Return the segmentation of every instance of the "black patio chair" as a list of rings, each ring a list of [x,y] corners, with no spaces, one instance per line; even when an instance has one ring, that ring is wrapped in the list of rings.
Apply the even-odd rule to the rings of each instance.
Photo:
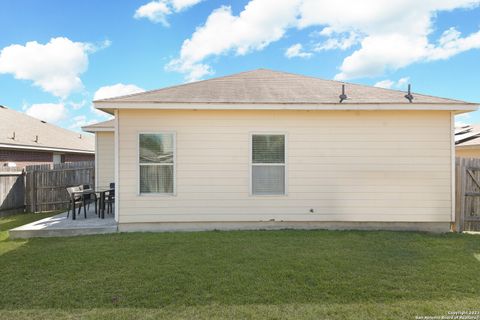
[[[115,202],[115,183],[110,183],[109,187],[114,190],[108,192],[106,195],[105,202],[107,213],[113,213],[113,205]]]
[[[72,200],[72,193],[81,191],[80,185],[75,187],[70,187],[66,188],[69,195],[69,203],[68,207],[67,218],[69,217],[70,211],[71,209],[73,214],[73,212],[78,204],[79,209],[78,214],[80,213],[81,208],[83,204],[83,200],[81,195],[75,195]]]
[[[98,205],[97,206],[98,200],[98,198],[96,194],[97,193],[92,192],[92,193],[82,195],[82,204],[84,208],[84,214],[85,218],[87,217],[86,212],[89,208],[90,204],[93,203],[95,204],[95,214],[98,215],[98,209],[97,211]],[[90,185],[86,184],[80,186],[81,191],[82,190],[90,190],[92,189]]]

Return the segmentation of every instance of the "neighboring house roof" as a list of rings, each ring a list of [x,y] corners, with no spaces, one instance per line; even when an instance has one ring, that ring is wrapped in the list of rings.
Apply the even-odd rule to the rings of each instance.
[[[340,104],[339,96],[342,92],[343,82],[322,79],[306,76],[264,69],[258,69],[227,76],[169,87],[125,96],[94,101],[96,107],[109,112],[116,108],[140,108],[150,104],[150,108],[168,108],[164,104],[196,104],[194,108],[203,109],[202,104],[211,104],[224,105],[224,109],[233,108],[227,105],[255,105],[249,108],[259,109],[266,105],[265,109],[285,109],[280,107],[274,107],[270,105],[298,105],[294,109],[310,109],[307,105],[321,105],[330,105],[322,109],[361,109],[360,105],[369,105],[370,107],[364,109],[376,109],[383,108],[388,105],[402,105],[404,109],[410,109],[419,108],[419,105],[443,105],[445,110],[474,110],[477,105],[467,102],[413,93],[414,98],[412,104],[405,98],[406,92],[350,83],[345,84],[345,93],[348,98]],[[371,105],[381,105],[374,108]],[[237,109],[248,107],[237,107]]]
[[[94,137],[88,134],[82,134],[59,127],[29,116],[20,112],[0,106],[0,119],[1,123],[0,130],[0,148],[19,149],[49,151],[67,152],[72,153],[86,153],[93,154],[95,149],[94,142]]]
[[[87,132],[109,131],[114,131],[115,123],[114,119],[106,121],[97,123],[82,127],[82,131],[83,130]]]
[[[480,125],[466,125],[468,126],[456,127],[455,130],[455,143],[457,148],[467,148],[480,147]]]

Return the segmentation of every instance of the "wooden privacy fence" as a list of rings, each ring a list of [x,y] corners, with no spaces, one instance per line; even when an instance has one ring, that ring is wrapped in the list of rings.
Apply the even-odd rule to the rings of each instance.
[[[466,158],[456,158],[456,227],[458,232],[467,231],[480,231],[480,159]]]
[[[95,170],[93,161],[79,162],[56,164],[48,164],[28,166],[25,168],[26,174],[26,192],[26,210],[32,212],[37,212],[67,209],[69,198],[66,188],[83,184],[88,184],[94,187],[94,174]]]
[[[25,205],[25,179],[24,172],[20,171],[16,168],[0,168],[0,216],[12,213],[23,212]]]

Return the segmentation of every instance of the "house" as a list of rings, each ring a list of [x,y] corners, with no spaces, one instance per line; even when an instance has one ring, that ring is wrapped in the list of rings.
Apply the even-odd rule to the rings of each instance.
[[[475,110],[477,105],[461,101],[353,84],[348,84],[282,72],[262,69],[120,97],[94,101],[95,107],[116,116],[113,121],[83,128],[97,134],[98,179],[116,182],[115,218],[121,231],[286,228],[387,229],[448,231],[454,219],[454,115]]]
[[[56,163],[94,160],[94,138],[89,134],[82,134],[64,129],[0,105],[0,167],[16,167],[21,169],[28,165],[43,163]]]
[[[469,125],[461,127],[455,128],[455,151],[457,157],[468,158],[480,158],[480,126],[472,126]]]
[[[115,143],[114,134],[115,120],[109,120],[104,122],[98,123],[83,127],[83,130],[93,133],[95,133],[95,182],[96,186],[109,186],[110,183],[115,182]]]

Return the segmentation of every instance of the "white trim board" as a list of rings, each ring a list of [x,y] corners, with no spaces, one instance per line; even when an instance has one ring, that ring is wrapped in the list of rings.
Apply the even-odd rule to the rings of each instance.
[[[7,144],[0,144],[0,148],[14,149],[17,150],[25,150],[32,151],[30,150],[45,151],[51,151],[67,153],[71,153],[90,154],[95,154],[95,152],[93,149],[92,151],[84,150],[69,149],[63,148],[48,147],[32,146],[13,145]]]
[[[114,124],[115,128],[114,133],[114,148],[115,160],[114,158],[115,166],[115,220],[118,224],[119,221],[120,211],[120,203],[119,199],[120,193],[119,167],[119,155],[120,157],[119,150],[119,110],[114,110],[115,119]]]
[[[454,223],[455,221],[456,210],[455,195],[456,178],[455,165],[456,167],[455,146],[455,119],[453,111],[451,114],[450,121],[450,135],[451,151],[450,149],[451,155],[450,159],[451,161],[451,222]]]
[[[478,110],[477,109],[479,105],[471,104],[425,104],[421,103],[397,104],[354,104],[350,103],[334,104],[290,104],[246,103],[171,103],[149,102],[109,102],[103,101],[94,103],[95,108],[111,113],[113,109],[148,109],[171,110],[420,110],[453,111],[458,111],[460,113]]]
[[[83,131],[92,133],[99,132],[111,132],[115,131],[115,128],[113,127],[104,127],[94,128],[82,127],[82,129]]]

